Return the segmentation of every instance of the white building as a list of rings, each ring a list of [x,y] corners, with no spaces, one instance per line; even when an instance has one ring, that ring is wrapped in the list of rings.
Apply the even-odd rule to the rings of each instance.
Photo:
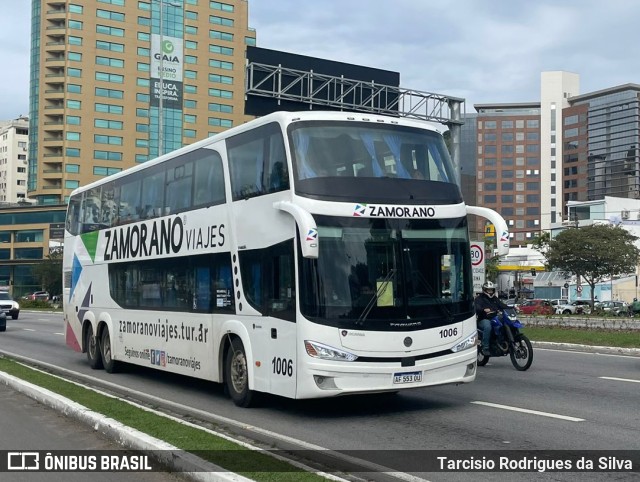
[[[640,199],[621,198],[605,196],[604,199],[580,202],[571,200],[567,204],[569,216],[567,220],[561,223],[557,223],[551,226],[551,233],[552,237],[568,227],[581,227],[599,223],[619,226],[639,238],[635,243],[640,250]],[[611,299],[630,302],[634,298],[640,296],[638,277],[640,273],[640,268],[636,267],[635,273],[630,273],[626,276],[615,277],[611,280],[606,280],[596,286],[595,294],[601,301]]]
[[[562,220],[563,160],[563,133],[562,110],[569,106],[568,98],[580,94],[580,78],[578,74],[561,71],[541,72],[540,123],[540,183],[541,187],[540,204],[540,227],[542,232],[549,229],[551,225]]]
[[[28,141],[28,131],[29,121],[27,117],[20,117],[15,120],[0,122],[0,202],[5,203],[15,203],[27,199],[27,163]]]

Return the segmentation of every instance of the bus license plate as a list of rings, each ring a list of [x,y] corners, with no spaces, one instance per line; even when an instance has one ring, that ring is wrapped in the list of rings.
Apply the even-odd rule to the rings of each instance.
[[[422,372],[416,371],[417,372],[394,373],[393,384],[401,384],[418,382],[422,381]]]

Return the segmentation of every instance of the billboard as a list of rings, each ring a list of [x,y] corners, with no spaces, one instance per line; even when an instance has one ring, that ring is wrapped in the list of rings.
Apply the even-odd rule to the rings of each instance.
[[[395,87],[399,87],[400,81],[400,74],[396,72],[351,64],[252,46],[248,46],[246,55],[249,63],[263,64],[273,66],[281,66],[286,69],[291,69],[302,72],[309,72],[360,81]],[[291,111],[310,110],[310,103],[291,100],[276,100],[274,91],[274,98],[248,94],[245,103],[245,114],[259,116],[280,110]],[[318,80],[307,83],[297,84],[296,92],[309,97],[312,91],[316,97],[331,98],[332,94],[329,87],[322,81]],[[363,85],[362,88],[355,89],[343,98],[343,102],[347,104],[357,104],[360,99],[365,99],[371,94],[372,90]],[[396,110],[394,102],[398,99],[396,94],[384,98],[382,102]],[[295,81],[297,76],[283,74],[282,84],[286,85]],[[266,79],[267,73],[254,71],[254,75],[259,77],[254,79],[254,84],[260,82],[260,76]],[[321,107],[315,106],[314,109],[331,110],[341,110],[323,105]],[[269,83],[265,83],[262,87],[266,87]]]
[[[155,34],[151,34],[151,80],[150,95],[151,105],[158,108],[161,91],[163,108],[169,108],[182,109],[183,91],[183,62],[184,58],[183,39]]]

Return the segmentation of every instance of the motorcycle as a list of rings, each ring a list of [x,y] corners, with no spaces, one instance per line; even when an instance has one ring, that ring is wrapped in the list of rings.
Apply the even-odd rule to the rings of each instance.
[[[515,311],[511,308],[506,308],[502,311],[497,311],[491,320],[492,329],[490,335],[490,356],[487,356],[482,353],[481,344],[478,345],[478,353],[477,362],[478,366],[483,366],[487,364],[490,357],[494,357],[510,355],[512,363],[516,370],[523,371],[529,369],[533,361],[533,352],[531,343],[527,336],[521,333],[519,330],[525,326],[517,319]],[[479,341],[484,335],[479,327],[478,331]]]

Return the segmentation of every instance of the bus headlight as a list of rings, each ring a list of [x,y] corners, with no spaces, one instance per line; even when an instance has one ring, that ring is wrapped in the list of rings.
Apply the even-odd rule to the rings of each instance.
[[[475,332],[470,336],[461,342],[452,347],[451,349],[454,353],[462,351],[476,346],[478,341],[478,336],[477,331],[473,331]]]
[[[305,340],[305,348],[308,355],[312,357],[328,360],[343,361],[355,361],[358,357],[351,353],[341,350],[313,341]]]

